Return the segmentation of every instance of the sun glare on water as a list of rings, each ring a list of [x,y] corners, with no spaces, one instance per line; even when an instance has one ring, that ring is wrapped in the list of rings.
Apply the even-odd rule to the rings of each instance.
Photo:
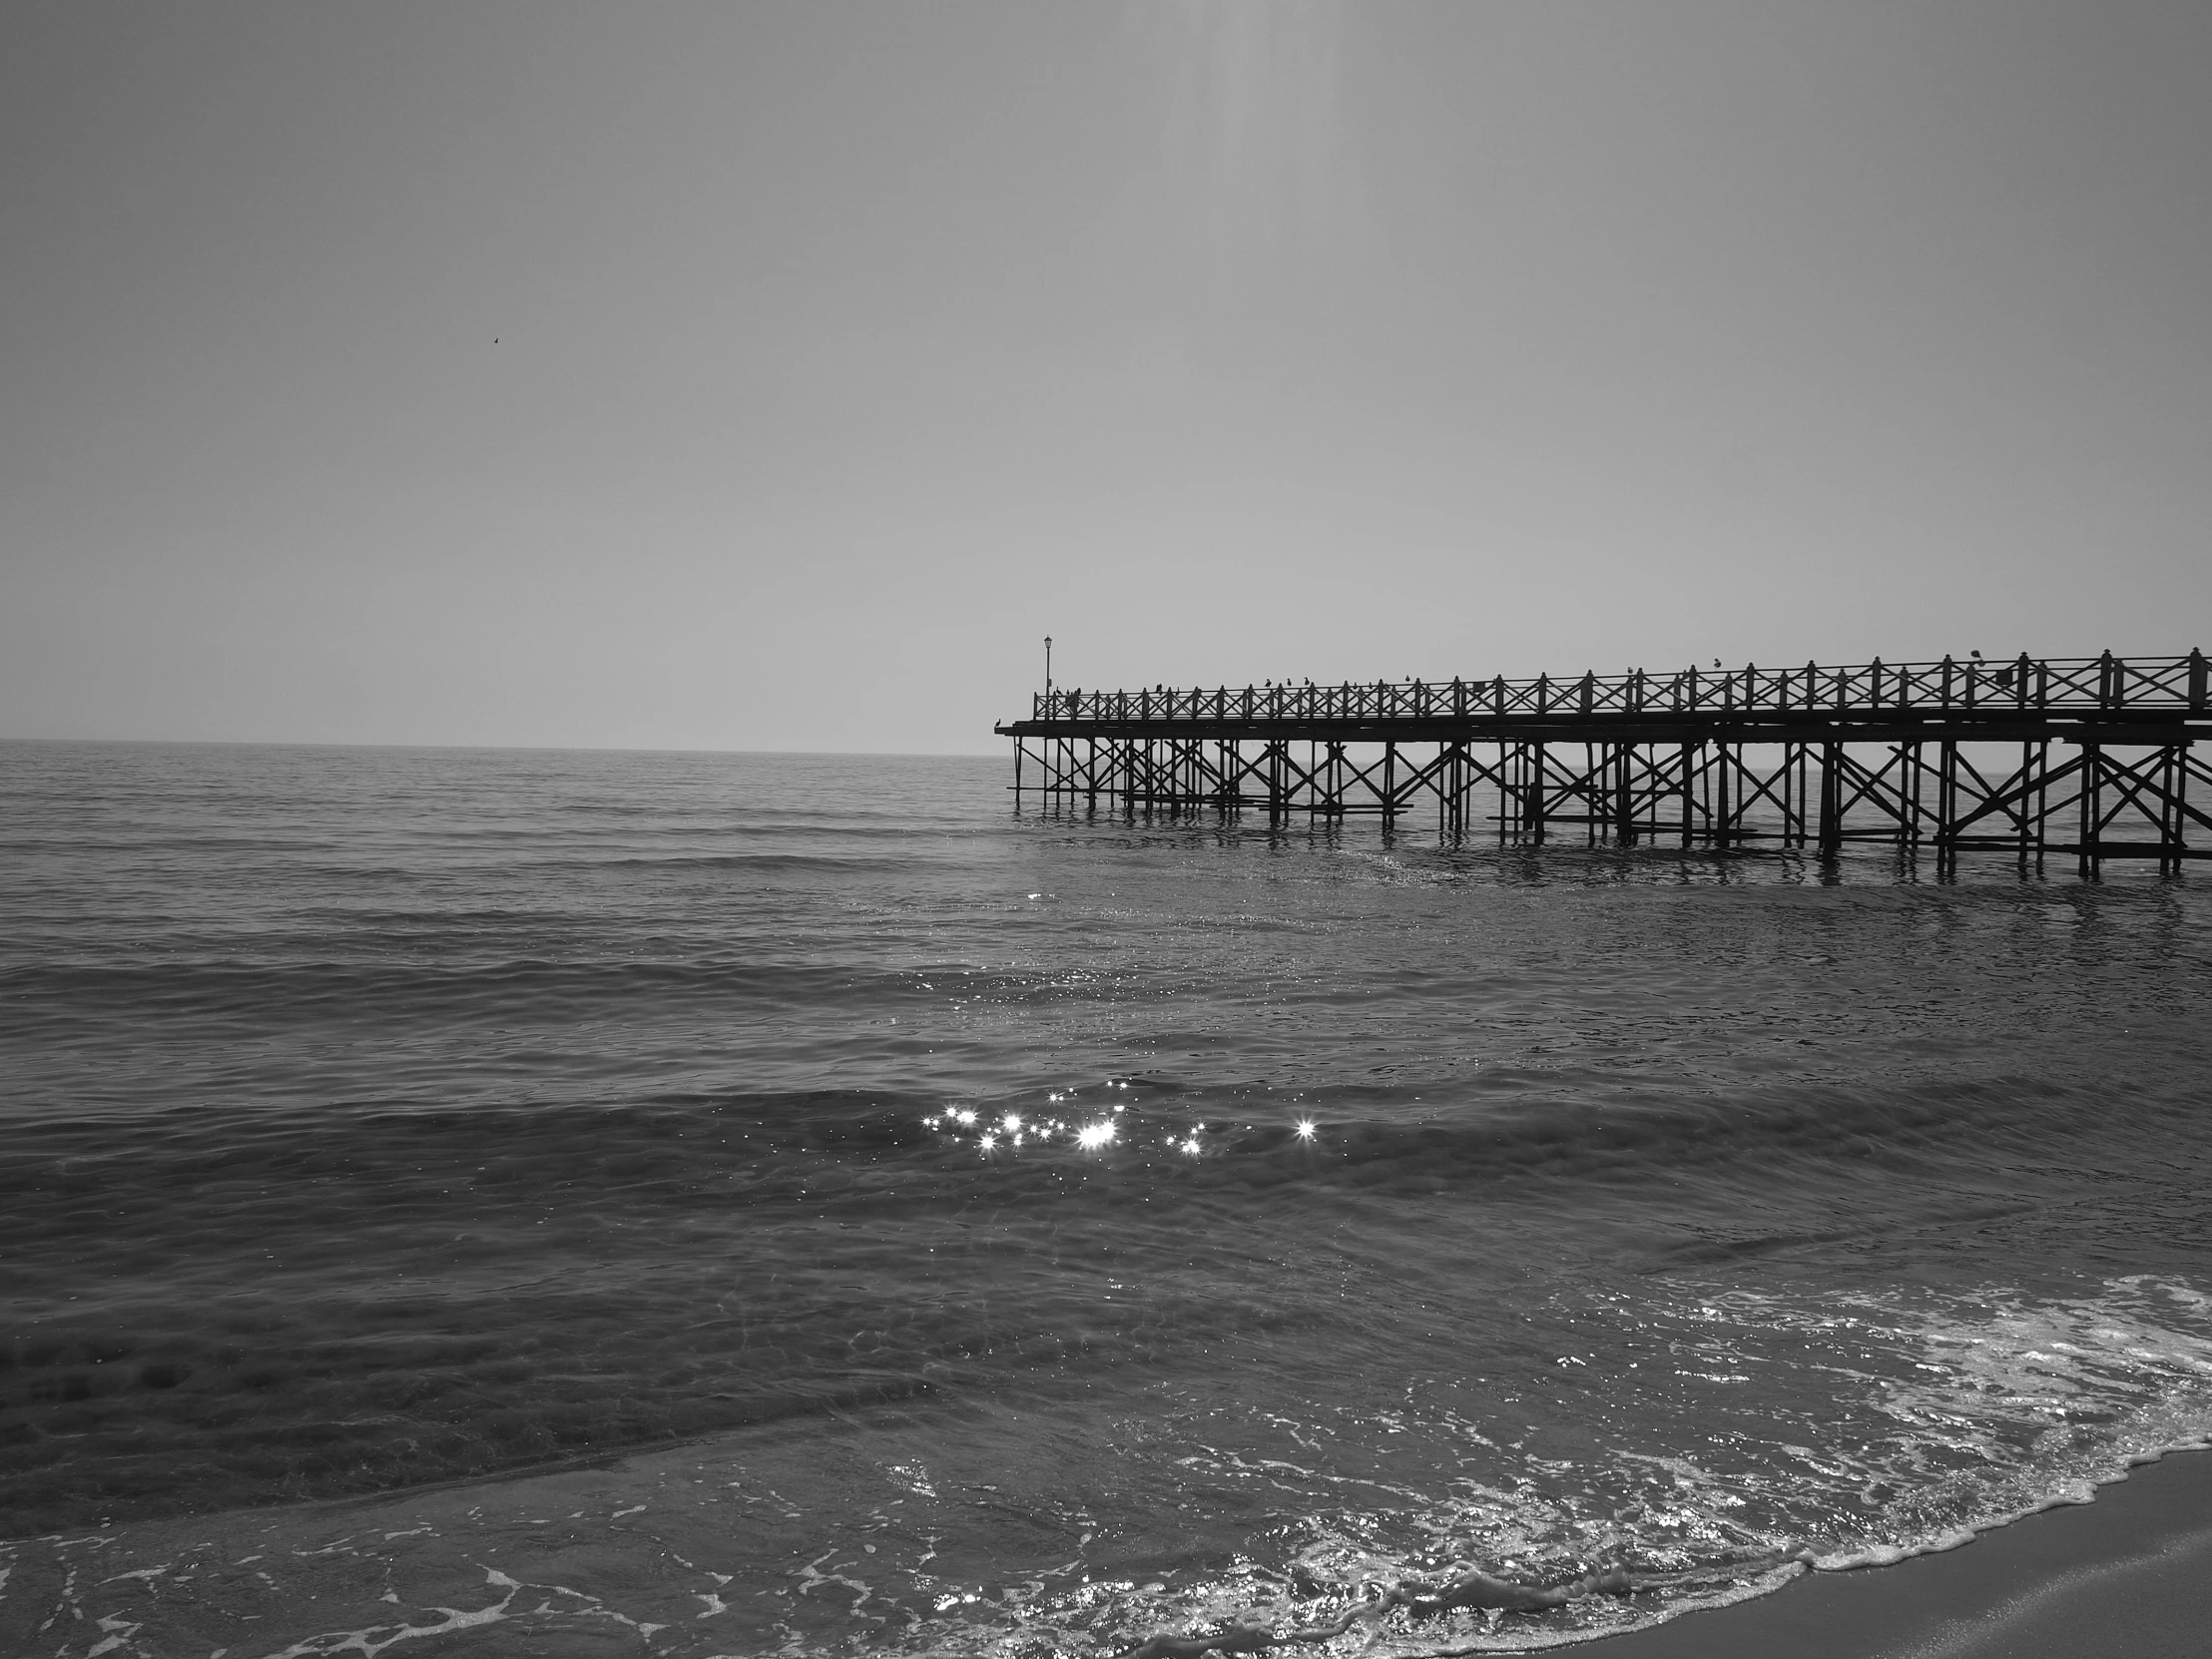
[[[1179,1162],[1265,1152],[1269,1138],[1250,1144],[1236,1136],[1238,1126],[1186,1121],[1179,1125],[1163,1125],[1132,1112],[1129,1102],[1114,1099],[1091,1108],[1098,1114],[1087,1121],[1025,1115],[1018,1110],[946,1105],[921,1118],[925,1128],[964,1142],[985,1155],[1009,1155],[1025,1150],[1041,1153],[1055,1146],[1094,1153],[1113,1147],[1159,1148]],[[1292,1119],[1293,1144],[1315,1146],[1321,1131],[1314,1117]],[[1047,1102],[1073,1102],[1078,1092],[1071,1088],[1046,1091]],[[1119,1091],[1128,1085],[1111,1079],[1105,1086]],[[1209,1127],[1226,1131],[1220,1135],[1209,1135]]]

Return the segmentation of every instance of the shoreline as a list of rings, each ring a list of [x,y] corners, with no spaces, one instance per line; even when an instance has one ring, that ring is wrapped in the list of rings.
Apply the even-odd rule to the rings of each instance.
[[[2201,1654],[2212,1624],[2212,1451],[2178,1449],[2132,1468],[2124,1479],[2098,1485],[2093,1503],[2058,1505],[1981,1532],[1960,1546],[1884,1565],[1805,1573],[1773,1593],[1680,1615],[1662,1624],[1573,1645],[1596,1659],[2027,1659],[2031,1655],[2093,1653],[2119,1659],[2162,1659]]]
[[[827,1472],[837,1483],[881,1472],[886,1446],[749,1442],[738,1438],[493,1481],[457,1481],[380,1496],[150,1522],[0,1545],[0,1650],[26,1652],[62,1619],[61,1652],[82,1659],[118,1633],[142,1651],[332,1651],[351,1643],[598,1659],[614,1651],[695,1654],[768,1651],[802,1637],[832,1646],[850,1636],[849,1616],[874,1594],[866,1556],[850,1548],[801,1564],[831,1538],[784,1496]],[[2194,1659],[2212,1622],[2212,1451],[2180,1449],[2096,1487],[2096,1500],[2032,1512],[1957,1547],[1882,1565],[1803,1573],[1770,1592],[1678,1614],[1661,1625],[1577,1639],[1538,1620],[1507,1622],[1508,1647],[1591,1654],[1592,1659],[2032,1659],[2073,1654],[2122,1659]],[[955,1576],[966,1583],[990,1554],[985,1538]],[[1494,1639],[1444,1652],[1498,1652]]]

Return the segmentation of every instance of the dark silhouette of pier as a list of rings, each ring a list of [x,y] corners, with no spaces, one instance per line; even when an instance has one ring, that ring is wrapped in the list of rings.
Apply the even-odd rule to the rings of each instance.
[[[1031,794],[1051,810],[1266,812],[1271,822],[1376,813],[1386,822],[1430,812],[1445,838],[1460,838],[1487,821],[1504,839],[1540,842],[1570,830],[1626,844],[1661,836],[1725,848],[1762,842],[1832,851],[1857,840],[1932,847],[1940,863],[1968,850],[2010,853],[2025,867],[2070,854],[2086,876],[2108,858],[2155,858],[2163,872],[2212,854],[2212,819],[2189,795],[2212,806],[2212,771],[2190,748],[2212,732],[2206,656],[2196,649],[2181,657],[2045,659],[1723,669],[1550,678],[1042,692],[1027,719],[994,728],[1014,741],[1016,808]]]

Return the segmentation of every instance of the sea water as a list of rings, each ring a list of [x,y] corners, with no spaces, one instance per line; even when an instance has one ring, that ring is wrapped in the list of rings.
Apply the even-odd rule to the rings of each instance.
[[[1468,1564],[1538,1582],[1618,1563],[1647,1587],[1549,1612],[1359,1623],[1326,1653],[1540,1648],[1771,1588],[1794,1573],[1941,1548],[2212,1434],[2212,1125],[2205,1108],[2212,900],[2201,881],[2121,868],[2098,884],[1967,858],[1953,880],[1887,850],[1813,856],[1439,839],[1430,827],[1017,812],[1002,761],[10,743],[0,767],[0,1651],[62,1655],[1101,1653],[1234,1616],[1291,1628],[1330,1624],[1383,1585]]]

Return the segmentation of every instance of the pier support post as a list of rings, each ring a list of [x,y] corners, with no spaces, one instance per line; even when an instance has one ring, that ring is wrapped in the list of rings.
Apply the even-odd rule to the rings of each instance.
[[[2180,800],[2184,772],[2181,749],[2169,746],[2160,750],[2157,757],[2158,783],[2159,873],[2164,874],[2179,874],[2182,866],[2182,832],[2184,828]]]
[[[1904,804],[1906,821],[1903,836],[1909,848],[1916,853],[1924,837],[1925,800],[1927,769],[1924,744],[1915,741],[1906,746],[1908,753],[1903,773],[1908,786]]]
[[[1958,817],[1958,757],[1956,742],[1946,738],[1938,744],[1937,795],[1934,837],[1939,878],[1955,873],[1956,837],[1959,833]]]
[[[1680,747],[1681,821],[1682,845],[1686,848],[1694,845],[1699,744],[1685,741]]]
[[[1743,771],[1743,747],[1720,737],[1712,742],[1712,844],[1726,851],[1737,839],[1737,821],[1728,807],[1728,788],[1730,773]]]
[[[1825,856],[1832,856],[1840,851],[1842,842],[1842,744],[1830,742],[1823,746],[1818,825],[1819,850]]]
[[[2102,754],[2100,746],[2092,742],[2083,742],[2082,748],[2077,846],[2077,874],[2085,879],[2101,874],[2101,859],[2098,854],[2097,843],[2101,833],[2102,778]]]

